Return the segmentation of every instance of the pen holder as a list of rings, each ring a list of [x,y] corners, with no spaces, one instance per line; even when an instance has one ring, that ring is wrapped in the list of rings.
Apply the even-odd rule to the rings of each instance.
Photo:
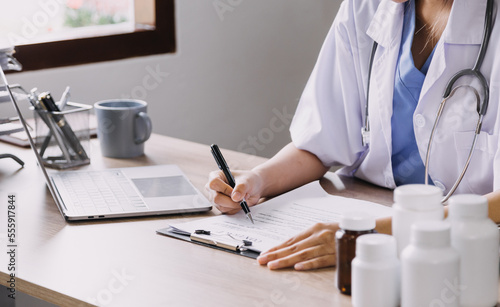
[[[39,151],[45,166],[50,168],[59,169],[65,169],[83,165],[89,164],[90,160],[88,156],[90,142],[89,119],[89,114],[92,107],[87,105],[69,102],[63,111],[55,112],[39,109],[34,110],[36,139],[35,140],[36,146]]]

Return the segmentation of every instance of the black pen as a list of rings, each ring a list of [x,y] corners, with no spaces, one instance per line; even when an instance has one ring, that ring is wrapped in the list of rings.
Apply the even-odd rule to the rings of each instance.
[[[235,187],[235,181],[233,176],[219,148],[216,144],[212,144],[211,147],[211,151],[218,166],[223,172],[227,180],[229,185],[233,188]],[[248,206],[244,198],[240,203],[240,205],[243,210],[252,223],[253,224],[255,223],[254,222]]]

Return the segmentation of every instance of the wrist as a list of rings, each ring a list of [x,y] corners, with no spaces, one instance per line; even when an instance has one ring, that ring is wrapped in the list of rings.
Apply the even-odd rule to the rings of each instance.
[[[259,190],[260,197],[266,197],[270,196],[269,193],[270,180],[267,178],[269,177],[266,172],[264,168],[257,166],[251,170],[253,176],[257,186]]]

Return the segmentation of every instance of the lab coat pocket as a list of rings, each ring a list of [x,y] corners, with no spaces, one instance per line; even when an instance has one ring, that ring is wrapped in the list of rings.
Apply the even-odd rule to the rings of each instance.
[[[498,135],[491,135],[486,132],[481,131],[477,138],[475,150],[472,155],[471,161],[463,180],[459,187],[459,192],[464,193],[485,194],[493,191],[493,174],[494,170],[493,165],[495,154],[498,148],[498,143],[499,139]],[[458,173],[460,174],[468,158],[474,137],[474,131],[468,131],[466,132],[454,132],[454,139],[458,160],[458,164],[460,168]]]

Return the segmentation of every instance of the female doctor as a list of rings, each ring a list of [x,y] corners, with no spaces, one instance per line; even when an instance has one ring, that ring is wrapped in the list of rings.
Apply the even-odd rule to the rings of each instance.
[[[500,223],[500,153],[499,148],[500,110],[500,55],[500,26],[492,26],[500,21],[496,12],[498,0],[344,0],[323,46],[314,69],[303,93],[290,128],[292,142],[265,163],[251,170],[234,172],[237,184],[234,190],[226,183],[224,175],[219,171],[212,172],[207,185],[208,195],[222,213],[233,214],[240,210],[239,203],[244,197],[249,205],[255,205],[261,197],[277,195],[322,177],[331,166],[343,166],[339,173],[357,177],[383,187],[392,188],[407,183],[424,183],[425,173],[424,163],[429,149],[428,175],[431,183],[443,189],[446,195],[460,176],[469,155],[483,105],[489,102],[481,127],[478,131],[470,164],[455,193],[470,193],[486,195],[489,202],[489,215],[495,221]],[[257,260],[271,269],[293,267],[299,271],[335,265],[334,233],[338,228],[337,223],[319,224],[261,255]],[[440,103],[446,87],[452,89],[433,135],[430,150],[428,146]],[[459,71],[474,67],[484,75],[484,79],[469,72],[448,86],[449,81]],[[390,219],[377,220],[378,232],[390,233]],[[484,33],[491,30],[491,39],[484,39]],[[489,26],[487,10],[491,12]]]

